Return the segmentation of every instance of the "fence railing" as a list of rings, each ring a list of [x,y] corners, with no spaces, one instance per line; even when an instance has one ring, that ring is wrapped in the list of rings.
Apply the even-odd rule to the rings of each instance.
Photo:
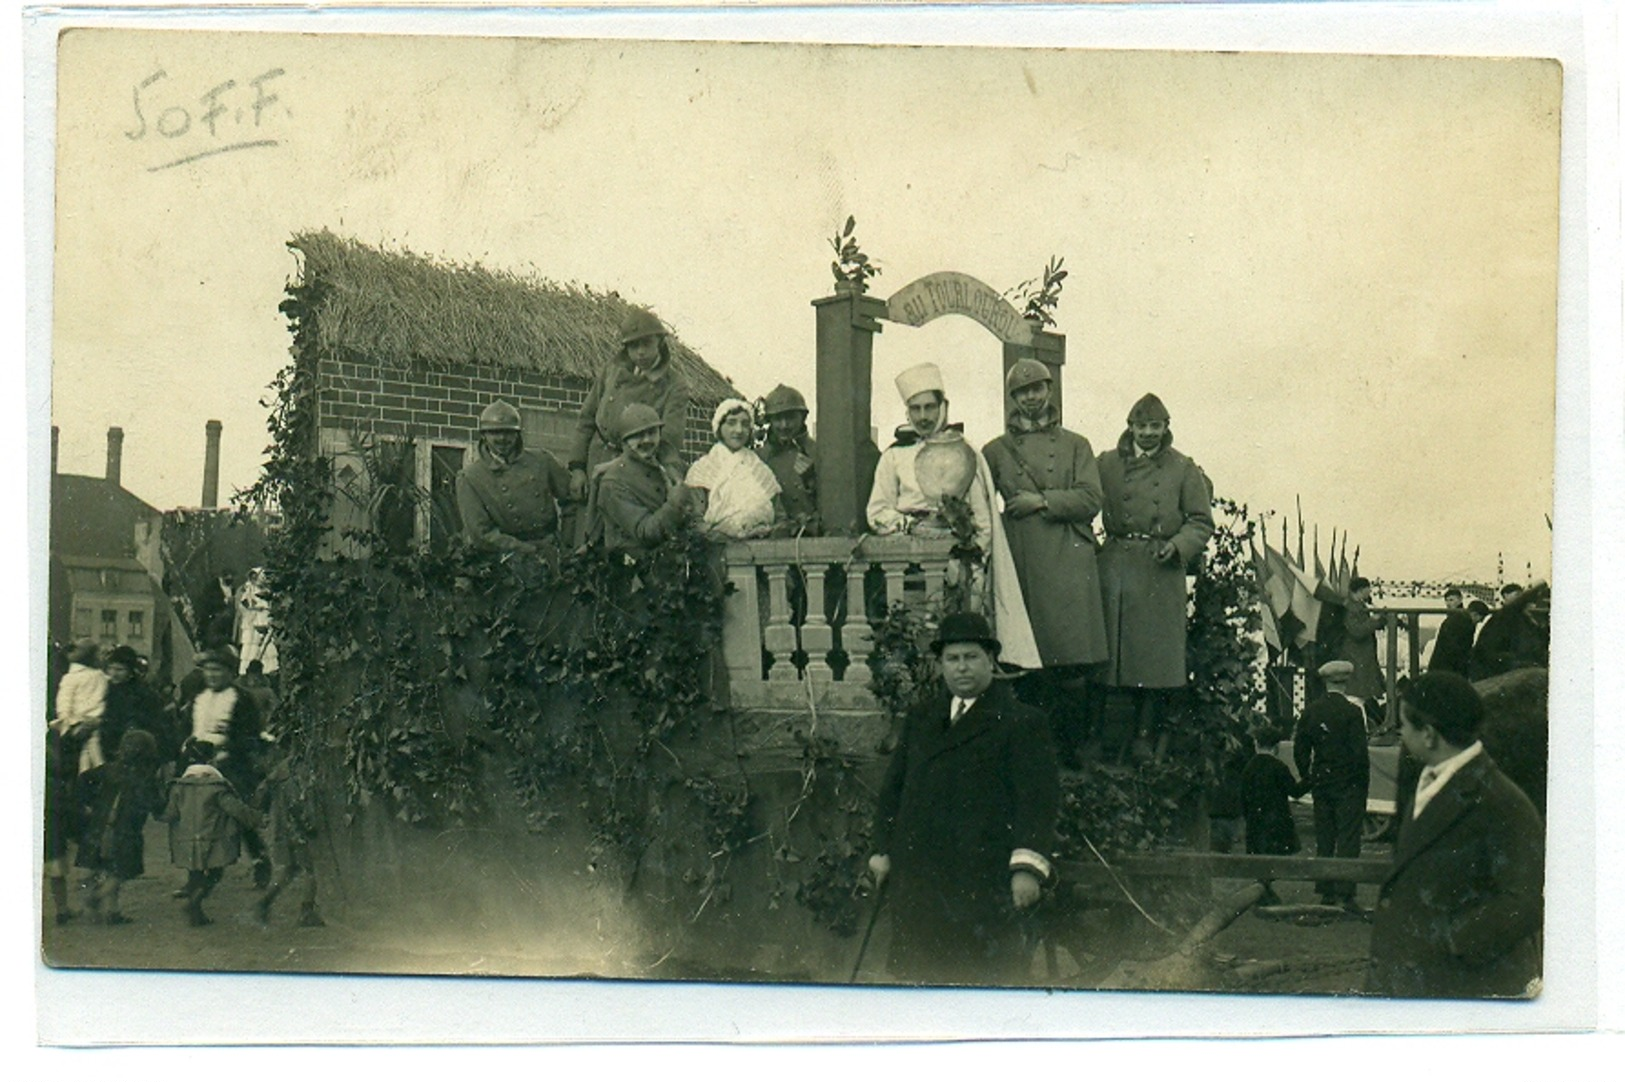
[[[922,604],[942,594],[952,540],[867,536],[761,540],[728,544],[724,553],[727,580],[732,587],[726,599],[722,645],[732,705],[740,708],[799,709],[813,702],[820,709],[875,711],[879,705],[869,687],[873,637],[870,621],[895,603]]]

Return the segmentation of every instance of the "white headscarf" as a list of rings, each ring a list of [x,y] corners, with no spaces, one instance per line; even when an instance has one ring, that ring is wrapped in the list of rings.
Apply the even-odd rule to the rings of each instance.
[[[703,525],[727,537],[742,538],[762,535],[772,526],[775,516],[772,500],[780,491],[780,485],[770,469],[748,444],[738,451],[731,451],[720,439],[720,427],[727,417],[741,409],[750,414],[750,406],[741,399],[731,398],[719,404],[713,414],[712,431],[717,440],[708,452],[688,470],[685,484],[709,491]]]

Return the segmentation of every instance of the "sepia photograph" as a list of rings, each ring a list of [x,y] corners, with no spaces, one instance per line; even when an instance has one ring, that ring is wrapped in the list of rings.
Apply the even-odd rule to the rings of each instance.
[[[1557,898],[1574,899],[1548,866],[1548,747],[1591,743],[1591,716],[1548,710],[1566,602],[1558,460],[1569,77],[1557,56],[784,40],[627,33],[432,20],[407,34],[381,19],[332,30],[108,24],[62,26],[52,45],[48,516],[32,526],[43,611],[32,643],[41,1012],[102,981],[322,978],[454,978],[499,998],[540,986],[599,994],[962,989],[1131,1011],[1154,1033],[1159,1002],[1288,1003],[1306,1019],[1424,999],[1506,1031],[1541,1016]]]

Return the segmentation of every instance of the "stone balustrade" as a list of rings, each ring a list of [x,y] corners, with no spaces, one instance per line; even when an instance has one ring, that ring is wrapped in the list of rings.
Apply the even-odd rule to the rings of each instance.
[[[905,536],[879,537],[861,536],[761,540],[730,543],[725,550],[726,575],[731,588],[725,602],[723,645],[731,705],[742,709],[875,711],[879,706],[870,689],[872,640],[870,616],[898,602],[922,604],[942,593],[952,541]]]

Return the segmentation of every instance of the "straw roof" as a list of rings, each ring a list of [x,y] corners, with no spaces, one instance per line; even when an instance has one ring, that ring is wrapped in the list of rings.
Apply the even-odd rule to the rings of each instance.
[[[386,252],[325,231],[298,234],[288,245],[301,257],[301,284],[322,286],[315,325],[318,348],[326,355],[359,357],[384,367],[442,367],[459,364],[516,369],[588,380],[619,350],[619,325],[630,304],[618,296],[469,264],[442,262],[409,252]],[[673,335],[668,338],[673,363],[698,403],[737,395],[731,383]]]

